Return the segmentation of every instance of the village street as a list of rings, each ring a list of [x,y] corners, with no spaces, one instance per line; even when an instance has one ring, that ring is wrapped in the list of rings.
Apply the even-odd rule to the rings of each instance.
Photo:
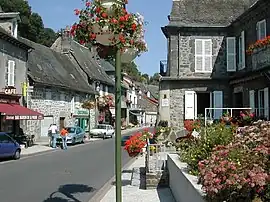
[[[1,182],[6,182],[0,184],[0,189],[1,201],[6,202],[10,202],[25,201],[30,202],[73,201],[88,202],[91,197],[109,180],[114,176],[114,139],[110,139],[97,141],[73,147],[69,147],[68,151],[59,150],[25,158],[15,161],[2,162],[0,165],[0,176]],[[125,165],[130,159],[126,151],[122,151],[122,164]],[[131,135],[133,132],[129,132],[125,135]]]

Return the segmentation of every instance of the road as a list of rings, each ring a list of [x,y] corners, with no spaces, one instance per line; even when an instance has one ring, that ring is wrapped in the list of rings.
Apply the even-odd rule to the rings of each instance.
[[[1,202],[55,202],[88,202],[91,197],[114,175],[114,138],[105,140],[93,142],[78,146],[70,147],[67,151],[59,150],[44,154],[20,159],[21,160],[7,162],[3,164],[0,164],[0,192]],[[124,165],[131,159],[123,149],[122,154],[122,164]]]

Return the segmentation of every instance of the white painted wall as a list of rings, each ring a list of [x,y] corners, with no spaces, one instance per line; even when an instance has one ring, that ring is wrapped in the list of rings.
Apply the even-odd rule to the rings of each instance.
[[[179,159],[179,155],[177,154],[168,154],[167,162],[167,166],[169,174],[169,185],[176,202],[204,202],[203,197],[204,193],[202,191],[202,186],[198,184],[197,185],[198,179],[196,176],[191,175],[186,172],[187,166],[187,164],[180,161]]]

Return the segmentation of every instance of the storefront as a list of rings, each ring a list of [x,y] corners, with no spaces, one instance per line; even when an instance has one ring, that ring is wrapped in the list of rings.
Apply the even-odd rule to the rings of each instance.
[[[25,107],[21,106],[19,102],[20,97],[21,96],[16,94],[16,90],[14,88],[11,92],[11,89],[4,89],[0,94],[0,131],[8,132],[11,133],[15,134],[19,133],[20,127],[20,120],[42,120],[44,115],[40,113],[29,109]]]
[[[87,109],[77,109],[74,114],[75,120],[75,125],[81,127],[84,131],[88,131],[89,129],[89,110]]]

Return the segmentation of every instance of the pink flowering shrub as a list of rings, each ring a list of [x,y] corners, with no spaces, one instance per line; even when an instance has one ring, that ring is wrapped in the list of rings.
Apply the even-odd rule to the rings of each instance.
[[[207,194],[208,199],[211,201],[228,201],[232,202],[235,201],[239,202],[244,201],[246,202],[255,200],[260,201],[270,201],[269,187],[270,181],[270,177],[269,173],[270,169],[270,122],[265,122],[261,121],[252,126],[245,127],[241,134],[237,135],[231,143],[225,146],[219,146],[215,147],[210,157],[206,160],[201,161],[198,163],[200,180],[204,190]]]

